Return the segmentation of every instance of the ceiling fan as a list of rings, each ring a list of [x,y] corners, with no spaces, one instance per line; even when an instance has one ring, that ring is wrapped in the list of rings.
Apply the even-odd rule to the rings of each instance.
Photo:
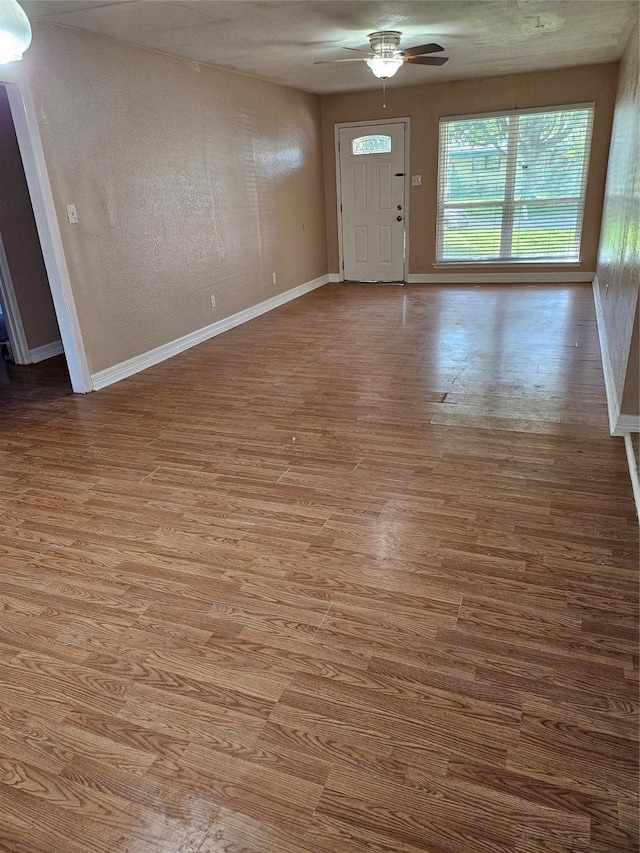
[[[354,48],[342,48],[366,54],[362,57],[315,62],[314,64],[328,64],[348,62],[366,62],[375,76],[384,79],[392,77],[401,65],[406,64],[440,66],[448,62],[448,57],[429,56],[444,50],[442,46],[432,43],[400,50],[399,46],[402,34],[400,31],[377,31],[368,36],[370,43],[371,51],[364,51]]]

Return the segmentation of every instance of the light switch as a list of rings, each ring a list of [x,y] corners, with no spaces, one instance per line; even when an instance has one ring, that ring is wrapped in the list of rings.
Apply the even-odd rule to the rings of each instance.
[[[70,224],[78,224],[78,216],[76,208],[74,204],[66,205],[67,219]]]
[[[412,186],[421,186],[422,180],[422,176],[420,175],[412,175],[412,177],[411,182]]]

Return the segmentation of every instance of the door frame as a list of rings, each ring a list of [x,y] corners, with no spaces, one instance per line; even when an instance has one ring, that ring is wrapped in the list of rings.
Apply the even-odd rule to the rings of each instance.
[[[339,142],[340,130],[346,128],[352,128],[364,126],[380,126],[392,124],[405,124],[404,143],[404,162],[405,174],[404,211],[405,215],[403,273],[403,282],[407,282],[408,270],[409,244],[409,190],[411,185],[409,171],[410,137],[410,117],[395,117],[386,119],[363,120],[351,122],[343,122],[334,124],[334,147],[336,167],[336,190],[339,268],[338,274],[340,283],[345,281],[344,268],[342,208],[341,204],[341,172]]]
[[[73,390],[77,393],[86,393],[92,391],[93,387],[72,289],[50,182],[47,170],[33,98],[27,73],[0,66],[0,83],[6,87],[10,108],[21,156],[55,311]]]
[[[32,363],[31,357],[16,296],[1,233],[0,234],[0,303],[5,321],[8,337],[16,364],[25,365]]]

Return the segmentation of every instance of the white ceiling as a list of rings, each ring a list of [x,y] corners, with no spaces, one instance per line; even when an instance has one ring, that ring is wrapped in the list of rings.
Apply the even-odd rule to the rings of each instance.
[[[403,66],[389,85],[405,85],[605,62],[619,58],[638,14],[638,0],[418,0],[381,2],[329,0],[124,0],[23,0],[22,5],[30,18],[91,31],[154,50],[204,62],[312,92],[321,93],[377,88],[379,84],[364,63],[313,65],[314,61],[355,56],[341,47],[368,48],[367,35],[374,30],[395,29],[403,32],[401,48],[436,40],[445,47],[449,62],[441,67]]]

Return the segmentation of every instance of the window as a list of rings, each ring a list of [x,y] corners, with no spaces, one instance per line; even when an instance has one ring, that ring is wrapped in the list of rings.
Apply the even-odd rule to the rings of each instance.
[[[443,262],[468,261],[578,261],[579,257],[586,181],[594,105],[580,105],[537,111],[519,111],[475,117],[454,117],[441,119],[439,158],[437,260]]]
[[[370,135],[357,138],[352,140],[352,155],[388,153],[391,152],[391,137],[386,135]]]

